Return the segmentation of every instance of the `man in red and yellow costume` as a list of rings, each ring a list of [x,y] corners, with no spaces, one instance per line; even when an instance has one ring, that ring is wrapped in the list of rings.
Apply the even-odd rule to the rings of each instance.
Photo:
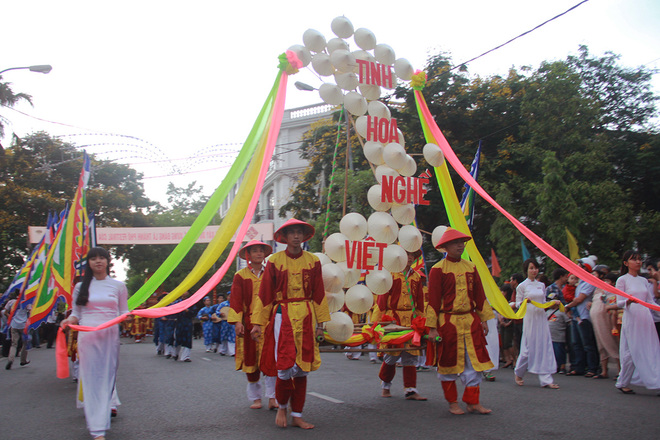
[[[230,298],[230,309],[228,315],[228,322],[235,325],[237,339],[235,359],[236,363],[236,370],[241,370],[246,373],[248,382],[247,390],[248,398],[253,402],[250,408],[257,409],[262,408],[259,360],[263,344],[263,336],[255,341],[250,336],[252,328],[252,313],[259,291],[264,269],[263,260],[272,253],[272,246],[253,239],[239,251],[239,256],[248,262],[248,266],[237,272],[233,279]],[[275,375],[269,376],[265,375],[264,379],[266,391],[266,396],[269,400],[269,409],[277,408],[275,396]]]
[[[420,274],[411,268],[412,262],[420,256],[421,250],[414,252],[407,252],[408,261],[404,271],[397,273],[392,273],[393,283],[389,291],[382,295],[378,296],[371,318],[374,323],[384,321],[384,315],[392,318],[397,325],[411,327],[414,317],[424,317],[424,303],[423,284]],[[416,388],[417,374],[416,368],[420,350],[407,350],[399,352],[385,353],[379,374],[382,384],[382,397],[391,397],[391,384],[396,372],[396,365],[399,361],[403,367],[403,383],[405,390],[405,398],[409,400],[426,401],[425,397],[420,396]]]
[[[482,376],[480,372],[494,368],[487,351],[485,335],[489,331],[486,322],[494,316],[492,309],[486,300],[483,286],[474,264],[461,258],[466,243],[472,238],[448,226],[436,245],[437,249],[447,254],[446,258],[435,264],[429,274],[429,300],[426,324],[430,329],[429,336],[433,341],[439,334],[442,338],[436,363],[439,377],[452,414],[464,414],[458,403],[456,380],[459,376],[465,387],[462,400],[467,404],[468,411],[484,414],[492,412],[479,403],[479,387]]]
[[[287,406],[291,403],[292,425],[307,429],[315,427],[302,419],[308,373],[319,368],[321,360],[316,337],[324,334],[320,324],[330,320],[329,312],[324,288],[320,261],[315,255],[302,250],[302,243],[312,238],[315,231],[311,225],[295,219],[291,219],[277,230],[274,237],[276,241],[287,245],[286,250],[273,254],[267,263],[253,311],[252,320],[253,328],[251,332],[253,339],[258,339],[262,328],[267,324],[260,364],[262,372],[266,375],[277,375],[276,388],[276,398],[279,405],[275,423],[281,427],[287,427]]]

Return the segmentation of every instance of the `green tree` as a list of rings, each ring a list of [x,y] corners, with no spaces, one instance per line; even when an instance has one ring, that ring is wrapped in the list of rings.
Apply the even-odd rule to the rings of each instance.
[[[14,93],[10,86],[11,83],[2,81],[2,75],[0,75],[0,106],[7,107],[13,107],[21,101],[25,101],[32,104],[32,98],[30,95],[23,93]],[[4,128],[7,121],[4,117],[0,116],[0,140],[4,137],[5,133]],[[3,148],[0,144],[0,154],[2,154]]]

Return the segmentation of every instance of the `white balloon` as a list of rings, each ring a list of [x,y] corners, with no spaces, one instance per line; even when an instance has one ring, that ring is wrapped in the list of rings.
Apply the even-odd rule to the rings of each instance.
[[[391,208],[391,213],[394,219],[399,223],[403,225],[408,225],[412,223],[415,217],[415,212],[414,203],[401,205],[393,204]]]
[[[442,225],[435,228],[432,233],[432,243],[435,248],[437,248],[437,246],[444,233],[446,232],[447,228],[447,226]]]
[[[330,314],[331,320],[325,323],[325,330],[332,339],[340,342],[344,342],[352,336],[354,327],[352,319],[344,312],[335,312]]]
[[[357,50],[352,52],[352,53],[356,59],[362,60],[370,62],[376,62],[376,60],[374,56],[368,52],[364,50]]]
[[[367,110],[367,102],[365,98],[357,92],[352,91],[344,96],[344,105],[348,112],[355,116],[361,116],[365,114]]]
[[[393,278],[390,271],[385,270],[374,270],[368,272],[366,276],[366,284],[373,293],[377,295],[381,295],[387,293],[391,288],[393,284]]]
[[[337,293],[325,292],[325,296],[328,304],[328,308],[330,313],[339,311],[344,306],[345,302],[345,295],[343,291]]]
[[[337,85],[328,83],[323,83],[319,88],[319,94],[322,100],[328,104],[333,105],[341,105],[344,100],[344,96],[341,90]]]
[[[361,240],[365,237],[367,230],[367,221],[364,216],[358,213],[347,213],[341,220],[339,224],[340,232],[346,236],[350,241],[357,241]]]
[[[383,148],[381,144],[376,142],[371,141],[367,141],[364,145],[363,150],[365,157],[372,163],[377,166],[381,165],[385,163],[383,157]]]
[[[324,76],[330,76],[334,74],[335,70],[330,60],[329,54],[321,53],[317,53],[312,56],[311,63],[313,68],[319,75]]]
[[[376,60],[380,63],[386,65],[392,65],[396,59],[394,50],[390,46],[386,44],[378,44],[375,48],[374,53]]]
[[[322,274],[325,291],[336,293],[341,292],[345,281],[345,275],[341,268],[335,264],[329,264],[322,266]]]
[[[370,85],[360,84],[359,87],[360,93],[367,99],[371,101],[378,100],[381,95],[381,91],[380,86],[376,85]]]
[[[367,136],[368,123],[368,119],[366,115],[357,118],[355,122],[355,126],[358,133],[358,134],[364,138],[368,137]]]
[[[384,202],[381,200],[382,196],[382,186],[379,184],[373,186],[368,190],[367,197],[368,201],[370,205],[374,210],[382,212],[389,210],[391,208],[392,204],[388,202]]]
[[[377,242],[388,243],[388,244],[392,243],[397,239],[399,230],[398,224],[390,214],[383,212],[374,212],[369,217],[367,221],[369,235],[374,238]]]
[[[359,284],[348,289],[345,295],[345,302],[348,309],[352,312],[358,314],[362,314],[368,312],[373,305],[373,294],[367,286]]]
[[[357,284],[360,278],[361,274],[361,269],[351,268],[350,270],[347,266],[347,262],[341,262],[336,265],[341,268],[344,272],[345,278],[343,288],[347,289],[352,287]]]
[[[400,245],[391,244],[384,250],[383,259],[383,268],[391,272],[400,272],[404,270],[408,262],[408,257],[406,252]]]
[[[434,167],[440,167],[444,163],[445,159],[444,155],[440,147],[435,144],[431,143],[427,143],[423,149],[423,153],[424,157],[429,164]]]
[[[329,53],[331,53],[336,50],[349,50],[349,46],[348,45],[343,39],[339,38],[333,38],[329,40],[328,39],[326,46]]]
[[[415,161],[410,155],[406,155],[405,163],[404,163],[403,167],[397,169],[398,172],[403,176],[409,177],[414,175],[415,174],[416,174],[417,169],[417,165]]]
[[[355,70],[358,66],[354,56],[348,51],[343,49],[339,49],[334,51],[330,54],[330,60],[333,66],[337,69],[343,72],[347,72]]]
[[[356,74],[352,72],[345,73],[334,73],[335,80],[337,84],[341,89],[348,90],[355,90],[358,85],[358,78]]]
[[[368,29],[364,28],[360,28],[354,31],[354,41],[361,49],[366,50],[371,50],[375,48],[377,43],[375,35]]]
[[[314,29],[307,29],[303,34],[303,43],[307,49],[313,52],[322,52],[325,48],[326,44],[326,40],[323,34],[318,31]]]
[[[343,16],[340,16],[333,19],[331,23],[331,29],[334,34],[341,38],[349,38],[353,35],[354,31],[353,25],[349,19]]]
[[[417,228],[411,225],[405,225],[400,228],[399,233],[399,242],[400,246],[404,248],[408,252],[414,252],[420,249],[422,244],[423,240],[421,233]]]
[[[374,100],[368,104],[368,114],[374,117],[383,118],[389,120],[391,119],[391,112],[389,108],[385,104],[380,101]],[[366,130],[365,133],[366,135]]]
[[[399,176],[398,172],[392,168],[386,165],[381,165],[376,168],[376,169],[375,173],[377,181],[377,182],[381,183],[382,181],[382,177],[385,176],[391,176],[395,178]]]
[[[307,66],[311,61],[311,54],[308,49],[304,46],[300,45],[294,45],[288,48],[288,50],[290,50],[294,52],[302,63],[303,63],[303,67]]]
[[[317,252],[313,254],[318,257],[322,266],[326,264],[331,264],[332,262],[330,258],[325,254],[320,252]]]
[[[411,64],[407,59],[403,58],[398,58],[394,63],[394,67],[396,75],[399,78],[406,81],[410,81],[414,72],[414,70]]]
[[[338,233],[334,233],[326,238],[324,246],[326,255],[336,262],[346,261],[346,241],[349,239],[344,234]]]
[[[397,170],[401,168],[405,165],[406,159],[406,153],[404,148],[400,144],[396,143],[390,143],[385,146],[383,153],[383,158],[386,164],[393,169]]]

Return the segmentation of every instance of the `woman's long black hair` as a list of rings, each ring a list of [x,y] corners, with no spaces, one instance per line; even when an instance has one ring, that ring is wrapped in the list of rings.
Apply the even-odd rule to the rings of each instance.
[[[624,275],[628,273],[629,271],[628,265],[623,264],[627,261],[632,257],[640,257],[641,259],[641,254],[637,251],[631,250],[625,251],[622,257],[622,262],[620,270],[620,275]]]
[[[76,305],[85,306],[89,300],[89,288],[91,281],[93,278],[93,272],[90,266],[89,261],[91,258],[99,256],[105,258],[108,262],[106,269],[108,276],[110,273],[110,264],[111,258],[109,253],[106,249],[99,247],[94,247],[89,250],[86,259],[87,264],[85,270],[82,281],[82,284],[76,301]]]

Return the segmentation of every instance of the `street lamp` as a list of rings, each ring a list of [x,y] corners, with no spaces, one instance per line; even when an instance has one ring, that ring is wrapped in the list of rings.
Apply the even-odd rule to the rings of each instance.
[[[302,82],[298,81],[297,80],[294,84],[294,85],[298,90],[305,91],[312,91],[319,90],[312,86]]]
[[[52,70],[52,66],[50,65],[32,65],[34,66],[20,67],[14,67],[5,69],[1,71],[0,70],[0,75],[4,73],[5,72],[12,70],[18,70],[27,69],[31,71],[32,72],[37,72],[45,74],[47,74]]]

